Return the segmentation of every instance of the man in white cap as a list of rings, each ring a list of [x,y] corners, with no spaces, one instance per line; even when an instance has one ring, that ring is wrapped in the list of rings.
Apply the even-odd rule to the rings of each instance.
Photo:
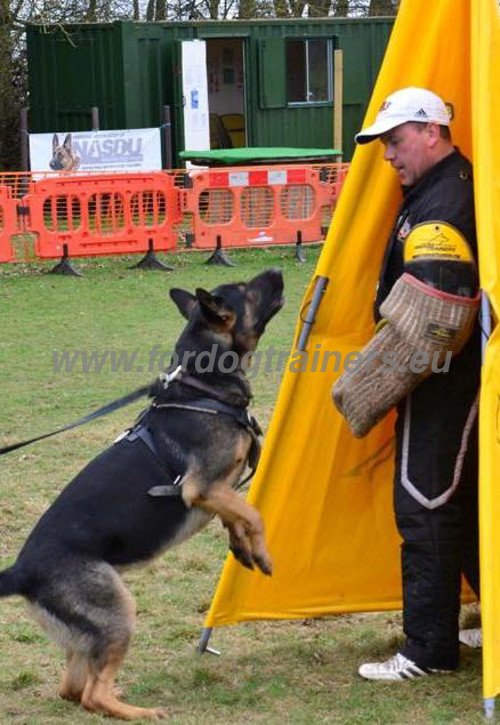
[[[392,658],[382,662],[364,663],[358,673],[366,679],[399,681],[456,670],[459,663],[459,622],[461,574],[465,575],[477,594],[479,586],[477,546],[477,399],[480,371],[480,339],[478,323],[474,321],[478,303],[477,252],[471,163],[452,145],[449,110],[441,98],[427,89],[411,87],[396,91],[386,99],[373,125],[361,130],[356,137],[358,145],[378,140],[384,145],[384,157],[398,174],[402,187],[403,200],[385,252],[375,303],[375,319],[387,318],[387,325],[370,342],[390,339],[406,344],[418,325],[426,342],[442,345],[444,338],[454,356],[445,372],[429,368],[417,377],[399,372],[398,384],[403,384],[397,402],[395,491],[394,503],[397,526],[402,537],[403,621],[406,642]],[[470,305],[473,313],[468,329],[460,329],[437,321],[433,314],[442,304],[453,312]],[[380,410],[362,431],[361,436],[387,412],[382,400]],[[348,419],[346,399],[339,406]],[[462,343],[454,348],[454,337],[462,335]],[[374,395],[385,386],[373,384]]]

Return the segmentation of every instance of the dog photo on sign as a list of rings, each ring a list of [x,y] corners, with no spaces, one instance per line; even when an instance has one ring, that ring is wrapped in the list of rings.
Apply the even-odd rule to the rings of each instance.
[[[50,168],[55,171],[74,171],[78,169],[80,165],[80,159],[73,150],[72,143],[72,134],[68,133],[65,138],[63,143],[60,145],[58,134],[53,134],[52,147],[52,157],[49,163]]]

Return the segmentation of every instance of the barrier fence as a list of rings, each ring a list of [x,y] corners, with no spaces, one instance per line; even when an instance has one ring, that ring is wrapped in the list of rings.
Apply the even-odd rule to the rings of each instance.
[[[147,251],[149,238],[154,235],[155,250],[164,251],[174,249],[178,241],[173,227],[183,219],[179,203],[179,191],[175,188],[172,176],[161,174],[123,174],[119,173],[89,177],[69,176],[32,181],[27,194],[22,201],[29,209],[29,230],[37,234],[36,253],[39,258],[59,258],[66,244],[70,256],[84,256],[126,254]]]
[[[262,169],[209,170],[197,173],[192,179],[192,187],[187,199],[187,209],[193,214],[193,246],[200,248],[213,248],[219,239],[224,247],[255,246],[261,244],[280,244],[293,242],[299,239],[305,242],[317,241],[323,238],[323,222],[326,208],[330,214],[334,205],[336,187],[324,180],[321,170],[310,167],[274,167]]]
[[[12,195],[11,189],[7,186],[0,186],[0,262],[10,262],[14,260],[14,253],[11,244],[11,237],[17,232],[17,219],[16,202]]]
[[[0,262],[26,261],[26,245],[13,243],[13,239],[34,234],[34,254],[41,259],[139,253],[188,249],[204,249],[240,247],[319,241],[323,239],[348,169],[348,164],[307,165],[166,171],[145,173],[82,174],[78,173],[34,173],[0,174]]]

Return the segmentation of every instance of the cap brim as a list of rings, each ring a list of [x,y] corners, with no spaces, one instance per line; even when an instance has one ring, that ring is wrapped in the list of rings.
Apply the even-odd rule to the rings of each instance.
[[[356,144],[365,144],[377,139],[383,134],[406,122],[403,118],[402,120],[391,118],[393,119],[384,119],[373,124],[373,125],[361,130],[355,137]]]

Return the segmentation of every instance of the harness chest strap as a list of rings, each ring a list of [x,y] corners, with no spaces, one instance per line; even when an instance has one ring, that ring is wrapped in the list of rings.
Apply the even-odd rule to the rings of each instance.
[[[249,475],[239,483],[238,487],[242,485],[254,475],[260,458],[261,447],[259,438],[262,434],[262,430],[256,420],[247,410],[233,407],[212,399],[198,399],[189,403],[153,403],[152,409],[166,409],[171,408],[182,409],[214,415],[223,414],[231,417],[248,432],[251,437],[251,444],[248,455],[247,462],[251,470]],[[138,424],[124,436],[129,442],[140,438],[154,455],[159,459],[165,468],[165,463],[159,456],[152,436],[146,424],[142,423],[142,415]],[[148,490],[148,495],[153,497],[174,496],[181,495],[182,474],[178,474],[171,484],[155,486]]]

